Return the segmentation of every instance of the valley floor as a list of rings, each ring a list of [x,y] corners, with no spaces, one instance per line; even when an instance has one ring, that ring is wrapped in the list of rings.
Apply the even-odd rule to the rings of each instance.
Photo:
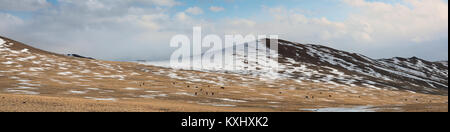
[[[156,100],[146,101],[140,100],[102,101],[98,101],[87,99],[64,97],[50,97],[44,96],[24,95],[4,94],[0,94],[0,112],[181,112],[179,111],[186,112],[290,112],[286,111],[267,108],[233,107],[219,107],[200,105],[193,104],[174,101]],[[306,109],[302,109],[301,111],[308,112],[448,112],[448,104],[444,103],[434,103],[432,104],[412,104],[402,105],[382,106],[364,107],[363,109],[355,107],[343,108]]]

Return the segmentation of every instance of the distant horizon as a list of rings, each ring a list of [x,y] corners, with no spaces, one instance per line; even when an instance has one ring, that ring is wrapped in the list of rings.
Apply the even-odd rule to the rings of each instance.
[[[409,58],[414,56],[429,61],[448,61],[448,0],[317,0],[313,1],[295,0],[286,0],[280,1],[264,0],[147,0],[31,0],[0,0],[0,35],[49,51],[64,54],[78,54],[105,60],[123,61],[144,60],[167,60],[175,49],[168,46],[172,37],[179,34],[192,35],[192,27],[201,26],[204,30],[203,35],[214,34],[221,36],[228,34],[277,34],[280,39],[305,44],[312,44],[321,45],[348,52],[362,54],[371,58],[379,59],[397,57]]]
[[[166,57],[168,58],[162,58],[150,60],[146,59],[124,59],[108,60],[111,61],[128,62],[140,61],[153,62],[166,62],[170,61],[170,56]],[[381,58],[372,58],[373,59],[379,60],[380,59],[390,59],[399,57],[401,58],[405,58],[407,59],[416,57],[420,59],[424,59],[424,60],[432,62],[438,62],[449,61],[447,60],[430,60],[426,59],[416,56],[391,56],[393,57]],[[82,54],[76,53],[63,53],[53,52],[55,53],[64,55],[75,54],[80,55],[86,57],[92,57],[95,59],[101,59],[94,56],[86,56]],[[338,50],[340,50],[333,47],[330,47],[325,45],[317,44],[308,44],[302,43],[300,44],[311,45],[319,45],[324,46]],[[367,56],[362,53],[351,52],[349,53],[353,53],[360,54],[365,56]],[[281,40],[289,41],[290,40],[282,39],[278,39]],[[15,39],[7,37],[5,38],[8,38],[13,40]],[[5,36],[2,36],[0,35],[1,37],[6,37]],[[52,52],[54,51],[50,51],[48,52]],[[44,50],[46,49],[41,49]],[[371,58],[369,55],[368,57],[370,57]],[[16,41],[18,41],[17,39]],[[21,42],[20,40],[19,42]],[[296,41],[295,43],[297,43]],[[46,51],[48,51],[47,49]],[[343,51],[342,49],[341,51]]]

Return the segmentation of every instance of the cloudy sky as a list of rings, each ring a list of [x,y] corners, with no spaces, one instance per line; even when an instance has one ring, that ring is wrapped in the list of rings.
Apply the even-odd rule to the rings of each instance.
[[[179,34],[191,35],[193,26],[202,26],[204,34],[216,34],[220,35],[231,34],[275,34],[284,39],[304,43],[320,44],[343,50],[364,54],[374,58],[407,57],[415,56],[430,60],[448,60],[448,0],[0,0],[0,35],[18,40],[39,48],[60,53],[76,53],[97,58],[111,60],[158,60],[164,58],[168,58],[174,49],[169,47],[170,37]]]

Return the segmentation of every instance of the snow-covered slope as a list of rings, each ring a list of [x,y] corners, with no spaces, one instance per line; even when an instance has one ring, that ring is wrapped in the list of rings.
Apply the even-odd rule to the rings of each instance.
[[[346,52],[323,46],[317,45],[295,43],[283,40],[278,40],[278,51],[279,53],[278,60],[273,59],[275,54],[270,54],[272,59],[261,61],[264,57],[258,55],[264,55],[269,50],[261,47],[268,47],[269,40],[263,40],[254,43],[250,43],[246,46],[239,46],[234,47],[237,52],[233,52],[229,50],[216,51],[219,52],[226,51],[224,55],[232,55],[236,58],[235,66],[230,69],[230,67],[220,68],[221,64],[203,64],[203,71],[231,73],[246,74],[250,74],[268,80],[292,79],[300,83],[305,81],[312,82],[320,82],[338,85],[357,86],[379,89],[402,90],[406,90],[414,92],[437,94],[448,94],[448,65],[442,62],[430,62],[415,57],[411,58],[397,58],[376,60],[360,54]],[[238,52],[243,50],[256,51],[258,57],[250,56],[244,52]],[[170,66],[169,63],[160,63],[146,62],[146,64],[161,66]],[[201,61],[194,59],[194,65],[202,65]],[[189,68],[189,64],[176,68]]]
[[[328,75],[339,75],[332,72],[340,72],[345,79],[335,78],[329,78],[336,83],[347,83],[351,81],[350,85],[363,85],[371,87],[401,89],[403,89],[427,93],[436,93],[440,91],[436,89],[443,89],[448,90],[448,66],[438,63],[426,61],[415,57],[406,59],[402,58],[384,59],[378,60],[372,59],[363,55],[341,51],[327,47],[316,45],[306,45],[280,40],[280,53],[286,60],[293,59],[295,63],[302,65],[310,65],[310,67],[314,67],[320,73]],[[348,78],[355,78],[352,80]]]

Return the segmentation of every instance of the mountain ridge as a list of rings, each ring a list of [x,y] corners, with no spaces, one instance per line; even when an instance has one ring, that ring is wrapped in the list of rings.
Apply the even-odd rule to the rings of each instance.
[[[325,82],[339,85],[358,86],[377,88],[384,88],[394,90],[398,89],[430,94],[439,94],[448,95],[448,60],[446,66],[445,62],[433,62],[415,57],[408,58],[396,57],[388,59],[373,59],[358,53],[352,53],[331,48],[326,46],[310,44],[302,44],[279,39],[279,53],[280,57],[278,63],[281,63],[281,71],[278,72],[281,76],[299,81]],[[15,50],[26,49],[32,52],[40,52],[60,56],[67,57],[67,56],[37,49],[19,42],[0,36],[3,39],[16,44],[10,48]],[[261,69],[262,66],[256,65],[257,69]],[[255,72],[258,74],[265,74],[263,73]],[[267,39],[266,43],[271,40]],[[273,76],[271,74],[266,76]]]
[[[390,59],[373,59],[364,55],[335,49],[323,45],[307,44],[302,44],[280,39],[278,41],[278,60],[269,59],[268,61],[259,59],[263,58],[261,54],[265,55],[270,48],[270,39],[263,39],[259,41],[246,43],[244,46],[235,46],[231,49],[237,50],[233,52],[229,50],[218,50],[212,53],[225,52],[225,55],[232,55],[236,59],[233,69],[227,68],[217,68],[225,65],[218,64],[205,64],[200,60],[193,60],[193,65],[202,65],[201,71],[228,73],[236,73],[246,75],[251,75],[263,77],[268,81],[279,79],[291,79],[300,82],[304,81],[328,83],[337,85],[360,86],[378,89],[404,90],[429,94],[439,94],[448,95],[448,66],[441,62],[431,62],[415,57],[408,58],[394,57]],[[167,62],[163,63],[159,62],[140,62],[138,63],[180,69],[191,70],[191,65],[187,64],[172,66]],[[249,58],[245,51],[256,51],[256,59]],[[261,46],[265,46],[267,50],[257,49]],[[275,67],[279,70],[277,71],[270,71]],[[272,65],[278,62],[278,66]]]
[[[360,76],[366,78],[362,80],[369,80],[378,82],[377,87],[390,87],[416,91],[427,93],[440,93],[436,91],[436,89],[448,91],[448,66],[438,62],[431,62],[415,57],[409,58],[393,57],[393,59],[373,59],[360,54],[337,50],[326,46],[309,44],[305,45],[284,40],[279,40],[279,52],[285,62],[288,59],[292,59],[299,63],[306,63],[315,65],[319,67],[331,67],[347,74]]]

